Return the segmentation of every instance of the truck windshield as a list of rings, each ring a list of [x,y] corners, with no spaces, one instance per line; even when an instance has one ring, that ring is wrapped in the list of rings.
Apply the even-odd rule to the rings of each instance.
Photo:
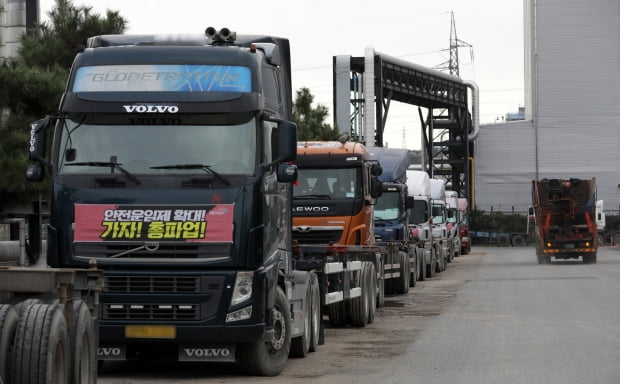
[[[300,168],[298,171],[298,180],[293,189],[294,198],[301,199],[352,199],[361,198],[362,194],[361,185],[361,169],[357,168],[340,168],[320,169]]]
[[[456,208],[450,208],[449,211],[450,214],[446,221],[449,223],[457,223],[458,219],[458,212]]]
[[[446,222],[445,219],[444,207],[443,205],[433,204],[432,207],[433,224],[442,224]]]
[[[250,175],[254,173],[256,164],[256,138],[257,124],[254,115],[250,113],[241,114],[179,115],[172,117],[148,117],[132,115],[90,114],[74,114],[61,121],[61,128],[58,167],[59,174],[99,174],[112,172],[116,167],[96,166],[100,163],[110,163],[117,164],[132,174],[173,174],[204,173],[203,168],[209,168],[220,174],[237,175]],[[201,164],[201,168],[178,165]]]
[[[377,199],[377,202],[374,208],[374,215],[375,219],[386,220],[394,220],[400,217],[399,200],[400,193],[397,191],[392,192],[384,191],[382,195]]]
[[[413,208],[409,210],[409,224],[415,225],[425,223],[428,219],[428,209],[426,201],[422,200],[414,200],[414,204]]]

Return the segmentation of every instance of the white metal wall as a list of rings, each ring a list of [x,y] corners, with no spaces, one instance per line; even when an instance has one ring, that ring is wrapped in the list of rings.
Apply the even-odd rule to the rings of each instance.
[[[516,210],[525,211],[531,200],[529,190],[532,178],[559,177],[597,178],[599,198],[605,200],[605,209],[620,210],[620,0],[524,0],[526,117],[528,121],[483,126],[476,144],[476,201],[479,209],[509,210],[514,205]]]

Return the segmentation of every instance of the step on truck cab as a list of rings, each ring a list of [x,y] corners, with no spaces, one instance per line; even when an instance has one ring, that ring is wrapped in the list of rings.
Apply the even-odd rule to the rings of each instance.
[[[413,207],[409,211],[409,229],[414,241],[417,245],[418,251],[418,255],[421,256],[419,262],[421,267],[418,272],[418,279],[421,280],[435,276],[438,254],[433,239],[432,222],[432,206],[430,177],[425,171],[409,169],[406,172],[406,181],[408,189],[408,194],[414,198]]]
[[[384,271],[385,257],[382,249],[376,245],[373,218],[373,212],[376,199],[381,193],[381,183],[377,177],[381,172],[380,164],[371,160],[368,151],[363,144],[344,139],[340,141],[310,141],[298,142],[296,165],[298,169],[298,180],[293,189],[293,238],[299,252],[297,264],[315,265],[315,270],[324,271],[318,276],[327,280],[329,289],[321,298],[324,310],[333,325],[338,326],[349,324],[356,326],[364,326],[374,320],[376,305],[381,306],[384,298]]]
[[[544,179],[532,181],[532,199],[535,216],[535,237],[537,260],[539,264],[547,264],[551,262],[551,258],[562,259],[575,259],[581,257],[584,263],[597,263],[597,226],[595,214],[596,210],[596,179],[583,179],[571,178],[569,179]]]
[[[106,284],[100,300],[99,360],[117,360],[167,358],[183,361],[239,362],[248,372],[259,375],[278,375],[291,354],[303,355],[317,346],[318,334],[311,332],[319,310],[311,305],[319,296],[313,271],[295,271],[292,259],[291,226],[291,187],[295,180],[296,126],[291,122],[292,98],[289,42],[285,38],[257,35],[237,35],[233,30],[209,28],[201,35],[109,35],[92,37],[74,61],[58,113],[41,120],[32,130],[36,161],[30,171],[31,179],[39,178],[46,169],[53,179],[49,233],[49,260],[52,265],[81,267],[93,260],[104,270]],[[44,159],[46,132],[53,137],[50,156]]]
[[[380,163],[383,172],[378,176],[383,186],[383,191],[374,208],[374,223],[376,243],[385,249],[387,258],[384,268],[386,293],[407,293],[410,287],[414,287],[418,278],[418,249],[408,229],[409,209],[413,207],[413,197],[408,194],[406,179],[406,171],[410,163],[409,150],[405,149],[376,147],[371,147],[369,151],[372,159]]]

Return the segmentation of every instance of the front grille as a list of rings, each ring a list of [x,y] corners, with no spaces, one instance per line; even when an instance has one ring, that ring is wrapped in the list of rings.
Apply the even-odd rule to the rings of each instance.
[[[200,304],[138,304],[116,303],[107,303],[103,305],[103,320],[178,320],[182,321],[199,320],[200,308]]]
[[[292,240],[297,240],[299,244],[327,244],[331,242],[335,243],[339,242],[342,235],[343,230],[314,230],[306,231],[302,232],[294,229],[292,235]]]
[[[154,275],[127,275],[104,273],[105,281],[104,291],[101,298],[102,306],[102,320],[174,320],[183,321],[200,320],[216,316],[220,304],[225,285],[226,277],[220,275],[194,276]],[[179,300],[171,298],[174,294]]]
[[[159,243],[157,250],[151,251],[137,243],[115,243],[101,242],[99,243],[75,243],[73,247],[74,254],[79,257],[94,258],[102,258],[117,257],[121,259],[143,258],[154,259],[172,258],[173,259],[210,259],[230,257],[232,245],[228,244],[202,244],[187,242],[181,243],[163,242]]]
[[[110,292],[135,293],[154,293],[177,294],[200,293],[200,277],[161,276],[105,276],[105,291]],[[211,283],[213,289],[218,290],[221,284],[215,283]]]

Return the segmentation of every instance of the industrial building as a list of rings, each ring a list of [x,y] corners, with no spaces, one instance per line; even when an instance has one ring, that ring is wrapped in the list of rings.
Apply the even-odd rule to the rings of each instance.
[[[619,213],[620,207],[620,2],[616,0],[564,0],[560,2],[551,0],[524,0],[525,119],[481,126],[475,149],[475,207],[484,211],[525,212],[531,203],[531,180],[546,178],[597,178],[598,198],[605,201],[605,211]]]
[[[31,26],[39,20],[38,0],[0,0],[0,59],[16,56],[19,45],[19,38],[26,30],[27,26]]]

